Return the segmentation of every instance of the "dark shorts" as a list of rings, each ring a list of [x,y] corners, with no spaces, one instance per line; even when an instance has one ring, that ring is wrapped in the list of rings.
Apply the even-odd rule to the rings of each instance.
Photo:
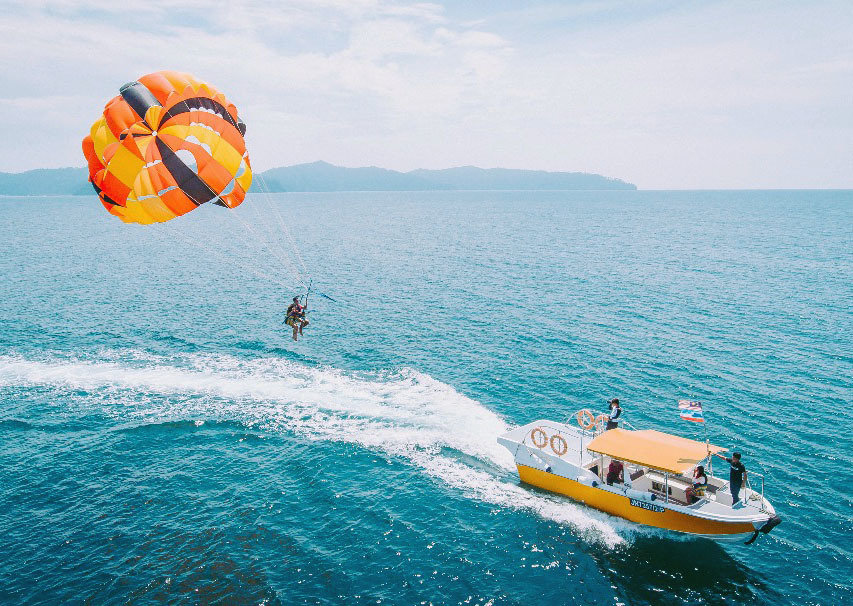
[[[614,421],[608,421],[606,425],[606,430],[609,430],[618,428],[618,422]]]

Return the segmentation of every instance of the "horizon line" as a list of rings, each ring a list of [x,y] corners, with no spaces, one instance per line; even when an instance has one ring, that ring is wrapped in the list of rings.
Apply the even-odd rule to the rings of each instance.
[[[371,168],[406,174],[419,170],[436,171],[448,170],[456,168],[474,168],[482,170],[508,170],[538,172],[549,174],[576,174],[591,175],[632,185],[635,189],[546,189],[539,188],[533,189],[450,189],[434,191],[642,191],[648,192],[691,191],[845,191],[853,191],[853,185],[837,187],[763,187],[759,186],[741,187],[726,186],[714,187],[643,187],[619,177],[610,177],[602,174],[573,170],[558,170],[519,168],[511,168],[499,166],[485,168],[472,164],[466,164],[435,169],[418,168],[407,170],[400,170],[373,165],[349,166],[334,164],[324,160],[315,160],[277,166],[254,171],[258,174],[278,169],[317,164],[325,164],[336,168],[353,169]],[[0,174],[11,175],[18,175],[41,170],[86,170],[87,166],[60,166],[58,167],[38,167],[17,171],[8,171],[0,170]],[[322,193],[396,191],[407,192],[433,191],[425,190],[387,189],[389,190],[323,190],[276,192],[268,193]],[[81,196],[89,194],[34,194],[4,194],[0,193],[0,197],[18,197],[61,196],[68,195]]]

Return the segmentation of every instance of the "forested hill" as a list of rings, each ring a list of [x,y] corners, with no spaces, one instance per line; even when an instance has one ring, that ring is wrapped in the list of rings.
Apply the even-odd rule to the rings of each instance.
[[[376,167],[346,168],[320,161],[312,163],[271,169],[263,173],[264,180],[272,192],[292,191],[411,191],[434,190],[589,190],[636,189],[635,185],[617,179],[613,179],[594,174],[574,172],[553,172],[497,168],[485,169],[470,166],[435,170],[419,169],[408,172],[400,172]]]
[[[265,184],[271,192],[376,191],[479,190],[634,190],[636,186],[621,180],[588,173],[570,172],[553,172],[497,168],[484,169],[471,166],[434,170],[420,169],[407,172],[402,172],[374,167],[350,168],[337,166],[322,161],[272,169],[262,172],[263,178],[254,179],[252,191],[257,191]],[[94,194],[85,168],[61,168],[57,169],[37,169],[19,173],[0,173],[0,195],[75,195]]]
[[[88,182],[88,171],[84,168],[59,168],[57,169],[37,169],[19,173],[0,173],[0,195],[69,195],[94,194],[94,190]]]

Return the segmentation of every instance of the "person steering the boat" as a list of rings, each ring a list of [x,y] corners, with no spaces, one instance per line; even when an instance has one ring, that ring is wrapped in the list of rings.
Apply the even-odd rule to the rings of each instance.
[[[618,421],[621,416],[622,412],[618,398],[614,398],[609,402],[610,408],[609,418],[606,425],[606,430],[609,430],[618,428]]]
[[[689,503],[693,503],[703,496],[704,496],[708,481],[703,465],[699,465],[695,470],[693,476],[693,481],[691,486],[687,488],[686,493]]]
[[[606,477],[606,483],[612,486],[615,482],[624,483],[624,467],[622,462],[614,459],[612,459],[609,465]]]
[[[738,452],[734,452],[731,458],[715,453],[716,456],[724,460],[730,464],[730,488],[732,496],[732,505],[735,506],[740,502],[740,491],[743,484],[747,479],[747,473],[745,467],[741,461],[741,454]]]

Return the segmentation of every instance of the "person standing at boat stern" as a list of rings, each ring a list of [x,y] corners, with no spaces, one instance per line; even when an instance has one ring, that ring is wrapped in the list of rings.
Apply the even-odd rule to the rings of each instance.
[[[733,506],[738,504],[740,500],[740,491],[743,484],[747,477],[747,473],[745,467],[741,461],[741,454],[738,452],[734,452],[731,458],[715,453],[716,456],[726,461],[730,464],[730,486],[733,502]]]
[[[618,421],[621,416],[622,412],[618,398],[614,398],[609,402],[610,408],[609,418],[606,425],[606,430],[609,430],[618,428]]]

